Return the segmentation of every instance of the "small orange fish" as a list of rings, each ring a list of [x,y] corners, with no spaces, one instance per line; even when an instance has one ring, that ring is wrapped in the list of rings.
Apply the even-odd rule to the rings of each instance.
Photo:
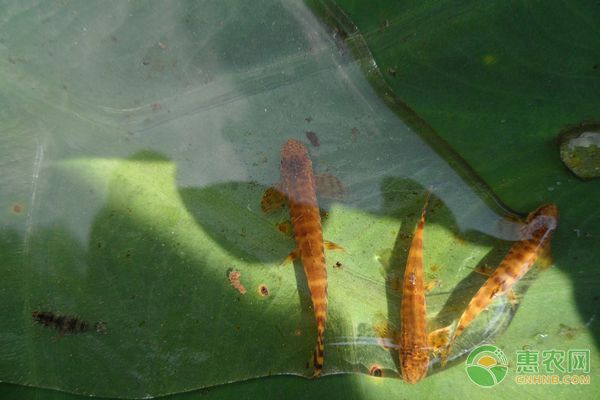
[[[496,298],[507,293],[531,268],[538,258],[550,258],[550,244],[553,233],[557,226],[559,215],[558,207],[553,204],[541,206],[529,214],[522,232],[523,239],[515,243],[495,271],[491,275],[471,300],[459,320],[456,328],[445,352],[444,360],[450,353],[451,347],[455,341],[476,317]]]
[[[288,140],[283,147],[281,154],[281,182],[280,189],[286,197],[297,247],[288,257],[285,261],[290,261],[299,257],[302,262],[310,291],[317,327],[317,335],[316,346],[313,357],[314,369],[314,377],[320,376],[324,362],[324,339],[327,317],[327,277],[324,248],[341,249],[337,245],[323,240],[320,212],[316,196],[316,189],[317,183],[313,173],[312,164],[305,146],[297,140]]]
[[[432,192],[428,192],[414,236],[408,253],[402,291],[402,305],[400,309],[400,374],[407,383],[416,383],[425,377],[429,368],[429,352],[437,353],[439,349],[447,346],[449,328],[438,329],[430,333],[427,332],[427,308],[425,302],[425,292],[436,285],[426,285],[423,272],[423,233],[425,229],[425,212]]]
[[[413,384],[422,379],[427,373],[429,362],[429,348],[426,321],[426,309],[423,264],[423,236],[425,221],[425,215],[430,193],[428,193],[422,211],[420,219],[414,234],[408,256],[404,277],[400,318],[401,322],[400,337],[400,347],[399,351],[401,372],[402,378],[406,381]]]
[[[441,328],[429,333],[427,329],[425,293],[437,285],[440,281],[434,280],[428,284],[424,283],[423,242],[426,209],[432,192],[428,192],[418,225],[415,230],[408,256],[402,287],[402,300],[400,316],[401,324],[399,343],[399,349],[401,377],[410,384],[416,383],[426,376],[429,366],[430,352],[437,354],[448,345],[449,327]]]

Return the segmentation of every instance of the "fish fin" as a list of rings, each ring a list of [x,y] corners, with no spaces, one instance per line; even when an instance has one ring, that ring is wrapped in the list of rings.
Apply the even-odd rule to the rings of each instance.
[[[474,272],[480,274],[484,276],[489,277],[491,276],[494,270],[490,267],[486,265],[482,265],[477,267],[473,270]]]
[[[285,258],[281,264],[281,265],[285,265],[291,262],[292,262],[300,257],[300,252],[299,248],[295,248],[292,252],[290,252],[288,256]]]
[[[323,367],[323,360],[319,360],[319,351],[323,351],[318,349],[320,348],[316,348],[314,351],[313,358],[313,369],[314,367],[313,374],[313,378],[318,378],[321,376]]]
[[[549,242],[543,246],[540,250],[540,252],[538,256],[538,260],[539,266],[545,269],[546,268],[550,267],[554,262],[550,242]]]
[[[315,180],[315,188],[319,196],[326,198],[335,200],[339,200],[343,198],[345,193],[345,189],[343,185],[339,179],[333,175],[329,173],[325,173],[314,176]]]
[[[278,185],[273,187],[269,187],[264,193],[261,199],[261,208],[264,213],[267,213],[280,208],[284,205],[286,201],[286,197],[280,187]]]
[[[443,368],[447,365],[449,355],[451,351],[451,347],[450,343],[447,347],[440,349],[437,355],[440,359],[440,363],[442,368]]]
[[[427,293],[440,286],[441,282],[439,279],[433,279],[425,283],[425,292]]]
[[[323,242],[325,249],[331,250],[335,250],[344,251],[345,249],[341,246],[340,246],[335,243],[330,241],[324,240]]]
[[[319,211],[320,217],[323,222],[329,218],[329,211],[320,208]]]
[[[440,363],[442,368],[446,366],[448,362],[449,358],[452,353],[455,338],[451,337],[447,345],[439,350],[440,351],[436,354],[440,359]]]
[[[512,308],[515,309],[519,302],[519,297],[513,289],[512,289],[508,291],[507,296],[507,297]]]
[[[428,340],[429,346],[433,354],[440,354],[443,349],[447,348],[449,344],[451,325],[432,331],[428,336]]]
[[[382,347],[386,349],[394,348],[399,341],[399,332],[397,328],[386,318],[383,315],[379,315],[376,320],[373,324],[373,329],[377,337],[377,343]]]
[[[443,367],[445,367],[448,361],[449,356],[452,351],[452,347],[456,339],[456,333],[457,325],[455,328],[453,323],[445,327],[432,332],[430,335],[430,339],[432,339],[431,335],[437,336],[437,337],[440,342],[446,341],[445,346],[439,348],[435,353],[436,356],[439,356],[441,365]],[[447,338],[444,336],[446,331],[448,334]],[[452,335],[449,334],[454,329]]]

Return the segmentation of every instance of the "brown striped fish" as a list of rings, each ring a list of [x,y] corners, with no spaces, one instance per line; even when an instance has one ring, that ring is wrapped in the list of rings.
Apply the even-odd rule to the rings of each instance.
[[[282,180],[279,188],[286,197],[294,235],[297,247],[288,257],[286,261],[294,260],[299,257],[302,262],[310,291],[317,328],[317,334],[316,347],[313,354],[314,376],[317,377],[321,374],[324,362],[324,338],[326,326],[328,301],[327,296],[327,276],[324,251],[325,247],[334,249],[339,247],[332,243],[323,240],[320,212],[316,196],[316,181],[307,149],[302,143],[296,140],[288,140],[283,147],[281,154],[281,166],[280,171]]]
[[[515,243],[497,268],[491,275],[471,300],[460,318],[444,355],[449,355],[454,342],[480,313],[496,298],[509,292],[514,284],[520,280],[531,268],[539,258],[550,258],[550,242],[558,223],[559,213],[557,206],[553,204],[541,206],[529,214],[522,231],[523,239]]]
[[[399,350],[401,373],[403,379],[412,384],[416,383],[427,374],[429,363],[429,347],[426,320],[426,309],[423,264],[423,237],[425,222],[425,215],[430,193],[428,193],[422,211],[420,219],[414,233],[407,260],[403,284],[400,318],[401,324]]]

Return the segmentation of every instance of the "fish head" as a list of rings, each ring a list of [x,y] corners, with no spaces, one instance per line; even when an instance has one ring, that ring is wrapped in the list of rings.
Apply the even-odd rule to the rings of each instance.
[[[558,223],[559,215],[558,207],[554,204],[547,204],[539,207],[530,213],[527,218],[527,232],[534,235],[541,230],[552,231],[556,229]]]
[[[304,145],[299,141],[290,138],[284,145],[281,152],[281,170],[288,174],[299,175],[305,172],[310,172],[312,175],[312,164],[309,157],[308,151]]]

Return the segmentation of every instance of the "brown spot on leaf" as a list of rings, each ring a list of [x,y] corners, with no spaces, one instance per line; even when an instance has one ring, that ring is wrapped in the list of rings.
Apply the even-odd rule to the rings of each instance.
[[[573,339],[580,330],[581,329],[571,327],[561,323],[559,326],[558,335],[562,336],[568,339]]]
[[[230,283],[240,294],[244,295],[247,291],[245,287],[243,285],[240,280],[241,276],[240,272],[236,270],[231,270],[228,275],[228,278]]]
[[[261,296],[265,297],[269,295],[269,291],[268,287],[264,284],[260,284],[258,287],[258,292]]]

